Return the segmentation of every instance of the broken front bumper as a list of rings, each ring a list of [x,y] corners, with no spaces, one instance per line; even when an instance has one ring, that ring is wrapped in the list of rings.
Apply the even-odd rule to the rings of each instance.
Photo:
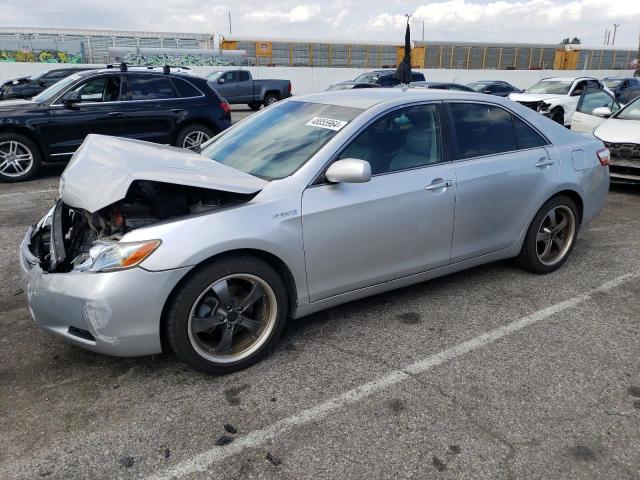
[[[95,273],[84,272],[50,273],[43,271],[38,258],[31,253],[30,244],[35,228],[31,227],[23,239],[20,249],[20,259],[26,285],[25,290],[31,315],[41,329],[57,335],[74,344],[96,352],[117,356],[135,356],[161,353],[160,324],[163,307],[170,293],[190,267],[158,272],[151,272],[139,267],[115,272]]]

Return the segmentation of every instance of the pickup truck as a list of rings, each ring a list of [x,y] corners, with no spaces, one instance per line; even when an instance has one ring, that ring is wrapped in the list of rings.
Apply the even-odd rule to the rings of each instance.
[[[253,110],[259,110],[261,105],[268,106],[280,100],[291,96],[291,82],[288,80],[275,80],[271,79],[261,80],[253,80],[251,74],[248,70],[227,70],[213,72],[207,76],[208,83],[231,104],[246,104]]]

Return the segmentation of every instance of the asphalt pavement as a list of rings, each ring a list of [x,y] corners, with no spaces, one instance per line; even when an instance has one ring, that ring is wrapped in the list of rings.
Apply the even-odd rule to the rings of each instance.
[[[640,477],[640,188],[613,188],[602,214],[582,231],[571,260],[558,272],[544,277],[523,272],[510,262],[500,262],[348,304],[290,323],[276,351],[266,360],[248,370],[217,378],[192,371],[170,354],[132,359],[110,358],[71,346],[38,330],[28,314],[20,281],[17,248],[26,228],[49,209],[56,193],[60,167],[48,167],[43,178],[17,185],[0,185],[0,479],[182,478],[187,479],[381,479],[385,478],[636,479]]]

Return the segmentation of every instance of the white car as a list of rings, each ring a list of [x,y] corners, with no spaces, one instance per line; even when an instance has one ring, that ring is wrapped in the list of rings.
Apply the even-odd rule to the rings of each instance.
[[[565,126],[569,126],[580,97],[583,91],[590,87],[612,93],[601,81],[590,77],[553,77],[540,80],[523,92],[510,94],[508,98],[532,109],[544,115]]]
[[[611,154],[610,165],[610,176],[612,181],[626,183],[640,183],[640,96],[622,108],[612,96],[602,90],[589,88],[582,93],[571,123],[571,129],[576,132],[594,136],[604,142]]]

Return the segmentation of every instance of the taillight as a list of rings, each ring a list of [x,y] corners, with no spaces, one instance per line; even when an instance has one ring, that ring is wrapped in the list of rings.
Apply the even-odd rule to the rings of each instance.
[[[225,113],[229,113],[231,109],[230,110],[230,105],[226,102],[222,102],[221,101],[220,106]]]
[[[291,93],[292,89],[292,86],[290,81],[288,84],[288,93]]]
[[[610,157],[611,159],[610,151],[606,148],[597,151],[597,156],[601,165],[604,166],[608,166],[610,163]]]

